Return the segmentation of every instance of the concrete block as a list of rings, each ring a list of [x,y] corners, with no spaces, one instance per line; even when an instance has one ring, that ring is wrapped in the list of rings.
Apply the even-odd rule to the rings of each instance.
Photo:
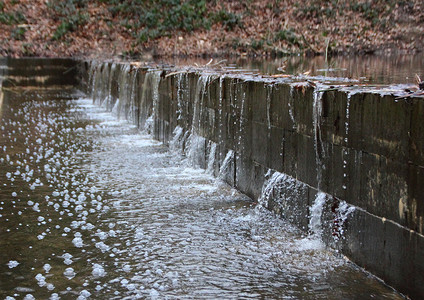
[[[298,147],[299,149],[298,140],[298,133],[291,131],[284,130],[284,142],[283,165],[284,173],[285,173],[292,177],[297,178],[298,152],[299,154]]]
[[[359,206],[365,209],[369,212],[378,216],[388,218],[407,227],[408,210],[411,208],[408,208],[408,168],[404,165],[390,160],[380,156],[362,153],[361,178],[361,196],[359,199]]]
[[[419,166],[424,167],[424,124],[423,120],[424,112],[424,103],[423,99],[413,99],[411,105],[412,107],[410,128],[409,151],[409,158],[412,163]]]
[[[308,85],[303,85],[297,86],[296,84],[292,91],[293,103],[293,113],[295,117],[296,125],[296,131],[302,134],[312,136],[314,135],[314,89]]]
[[[424,169],[413,165],[408,165],[408,190],[407,213],[407,226],[421,234],[424,234],[424,184],[423,186],[424,178]]]
[[[270,130],[267,125],[253,121],[252,124],[252,159],[259,164],[264,165],[262,166],[267,166],[269,162],[269,149],[270,145],[269,144],[270,140],[269,138],[270,134]]]
[[[297,163],[296,178],[301,181],[314,187],[319,187],[321,189],[323,178],[323,173],[325,166],[321,162],[320,156],[317,161],[317,158],[314,139],[309,136],[301,134],[296,134],[297,140]]]
[[[285,84],[275,84],[269,87],[268,86],[268,91],[270,99],[270,121],[272,126],[278,127],[286,129],[292,129],[294,126],[293,121],[290,116],[290,112],[289,101],[291,101],[291,89],[289,85]]]
[[[254,197],[256,193],[253,193],[252,180],[254,169],[254,163],[251,159],[246,157],[242,155],[237,155],[236,172],[236,182],[235,187],[253,199],[258,199]]]
[[[306,232],[308,230],[309,216],[309,209],[310,205],[309,200],[309,196],[310,188],[305,184],[289,176],[284,176],[275,186],[268,202],[268,208],[284,219]]]
[[[343,241],[343,252],[360,266],[375,274],[379,274],[384,279],[386,283],[401,291],[408,296],[418,300],[424,296],[423,276],[424,266],[424,258],[417,253],[423,253],[424,249],[423,239],[416,233],[387,220],[372,215],[362,210],[355,210],[349,220]]]
[[[252,123],[251,119],[248,119],[242,118],[240,119],[239,120],[239,129],[236,135],[237,142],[236,149],[239,154],[243,157],[248,158],[250,159],[252,155],[252,146],[253,140],[252,127]]]
[[[267,91],[262,82],[249,81],[247,84],[246,98],[248,103],[248,109],[253,112],[252,116],[252,120],[255,122],[266,124],[268,119],[267,118]]]
[[[269,166],[270,168],[279,172],[284,172],[284,165],[283,167],[284,161],[284,129],[277,127],[272,126],[271,128],[270,137],[269,160],[270,158]]]
[[[411,115],[411,105],[404,101],[395,101],[392,96],[380,96],[376,94],[367,93],[364,98],[363,104],[362,125],[362,131],[363,151],[380,155],[402,162],[407,163],[409,159],[409,137],[407,133],[410,131]]]

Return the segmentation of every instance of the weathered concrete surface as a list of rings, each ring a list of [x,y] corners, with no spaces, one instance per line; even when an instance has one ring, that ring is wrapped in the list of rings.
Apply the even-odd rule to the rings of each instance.
[[[312,206],[318,192],[326,192],[327,198],[321,218],[324,229],[323,239],[330,245],[339,249],[356,263],[380,277],[395,288],[413,298],[424,298],[424,240],[423,236],[424,198],[424,126],[422,120],[424,113],[424,99],[412,98],[397,100],[391,95],[384,96],[370,90],[342,87],[323,92],[326,86],[315,87],[308,83],[224,74],[195,70],[174,70],[163,68],[142,68],[123,64],[94,62],[81,64],[87,89],[99,104],[106,101],[106,106],[120,117],[129,119],[142,128],[150,129],[156,138],[166,143],[171,142],[180,146],[195,164],[211,171],[254,199],[259,199],[270,175],[269,170],[285,174],[264,204],[270,209],[307,231]]]

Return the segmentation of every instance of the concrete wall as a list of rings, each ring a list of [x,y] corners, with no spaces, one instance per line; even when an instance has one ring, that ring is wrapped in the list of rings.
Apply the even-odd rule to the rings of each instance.
[[[118,112],[118,117],[130,119],[142,128],[146,127],[161,141],[180,145],[198,166],[206,168],[209,164],[215,175],[222,177],[230,184],[305,230],[311,230],[308,226],[313,206],[319,192],[327,193],[321,219],[323,230],[322,238],[328,244],[338,249],[356,263],[384,280],[390,285],[413,298],[424,298],[424,241],[423,237],[424,197],[424,98],[412,98],[397,100],[391,95],[384,96],[370,90],[344,87],[321,92],[324,86],[315,87],[305,82],[294,82],[287,79],[271,79],[192,70],[159,69],[111,63],[93,62],[81,64],[83,88],[94,96],[96,101]],[[282,173],[277,182],[271,182],[273,172]],[[262,193],[268,184],[267,194]]]

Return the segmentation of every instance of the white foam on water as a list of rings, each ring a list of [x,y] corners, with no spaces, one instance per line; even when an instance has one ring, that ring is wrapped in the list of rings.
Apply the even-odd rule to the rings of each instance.
[[[63,273],[65,277],[69,280],[70,280],[75,277],[76,273],[73,268],[69,267],[65,269],[64,273]]]
[[[119,141],[120,143],[131,146],[136,147],[146,147],[161,146],[164,144],[160,142],[152,139],[150,136],[138,134],[139,135],[121,135]]]
[[[309,236],[302,239],[296,240],[295,245],[299,251],[322,251],[326,249],[325,245],[320,238],[318,238],[315,236]]]

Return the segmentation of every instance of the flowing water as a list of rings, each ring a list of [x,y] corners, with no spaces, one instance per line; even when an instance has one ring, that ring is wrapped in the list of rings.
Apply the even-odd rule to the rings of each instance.
[[[123,120],[119,120],[102,107],[94,106],[91,100],[72,90],[35,90],[5,89],[0,98],[0,299],[250,299],[403,299],[400,295],[373,277],[359,269],[336,252],[325,248],[316,235],[307,236],[259,206],[255,206],[248,198],[211,176],[211,167],[207,170],[192,168],[189,159],[183,159],[180,152],[168,148]],[[311,226],[317,231],[319,215]],[[175,130],[176,140],[181,131]],[[235,155],[229,152],[228,161]],[[319,213],[319,202],[315,211]]]

